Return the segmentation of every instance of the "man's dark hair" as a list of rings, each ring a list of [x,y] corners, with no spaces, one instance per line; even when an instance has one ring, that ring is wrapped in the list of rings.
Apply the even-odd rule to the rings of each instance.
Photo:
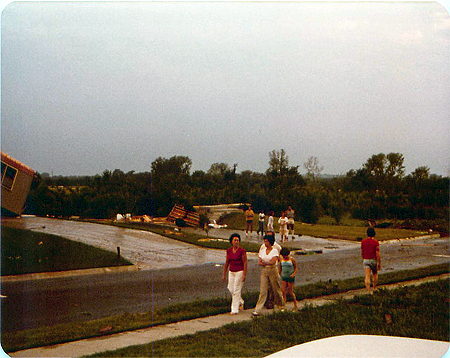
[[[273,235],[266,235],[262,238],[265,240],[267,239],[272,246],[274,245],[275,239]]]
[[[375,237],[376,233],[375,235],[375,231],[374,229],[370,227],[370,228],[367,229],[367,236],[370,237]]]

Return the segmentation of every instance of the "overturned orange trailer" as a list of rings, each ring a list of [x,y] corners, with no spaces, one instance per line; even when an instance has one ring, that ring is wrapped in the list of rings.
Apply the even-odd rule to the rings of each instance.
[[[32,181],[34,176],[34,172],[31,168],[8,155],[2,152],[1,153],[1,207],[2,215],[20,215],[24,209],[24,206],[29,193]]]

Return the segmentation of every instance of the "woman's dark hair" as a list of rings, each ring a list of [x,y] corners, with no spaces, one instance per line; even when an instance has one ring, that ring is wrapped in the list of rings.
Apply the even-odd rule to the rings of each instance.
[[[283,247],[280,251],[280,255],[283,256],[288,256],[290,254],[290,250],[286,247]]]
[[[268,240],[271,245],[273,246],[275,241],[275,239],[273,235],[266,235],[262,238],[265,240]]]
[[[375,231],[374,229],[370,227],[370,228],[367,229],[367,236],[370,237],[375,237],[376,233],[375,235]]]
[[[230,235],[229,240],[231,244],[233,239],[233,238],[237,237],[239,240],[240,242],[241,240],[240,235],[236,233],[234,233]]]

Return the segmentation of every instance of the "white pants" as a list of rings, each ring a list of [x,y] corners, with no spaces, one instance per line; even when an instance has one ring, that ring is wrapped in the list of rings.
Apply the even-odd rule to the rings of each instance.
[[[228,278],[228,287],[227,287],[230,292],[232,296],[231,311],[233,313],[239,313],[239,306],[244,304],[244,301],[241,296],[241,293],[243,285],[243,271],[233,272],[229,271]]]

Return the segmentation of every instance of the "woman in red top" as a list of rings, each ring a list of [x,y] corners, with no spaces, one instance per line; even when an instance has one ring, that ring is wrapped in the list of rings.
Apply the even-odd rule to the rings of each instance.
[[[235,233],[230,236],[229,240],[232,245],[232,247],[226,250],[226,261],[224,267],[223,276],[222,280],[226,283],[226,273],[229,268],[228,281],[228,289],[232,295],[231,314],[238,314],[239,310],[243,310],[244,306],[244,301],[241,296],[243,284],[246,278],[247,268],[247,255],[245,250],[240,245],[240,234]]]

